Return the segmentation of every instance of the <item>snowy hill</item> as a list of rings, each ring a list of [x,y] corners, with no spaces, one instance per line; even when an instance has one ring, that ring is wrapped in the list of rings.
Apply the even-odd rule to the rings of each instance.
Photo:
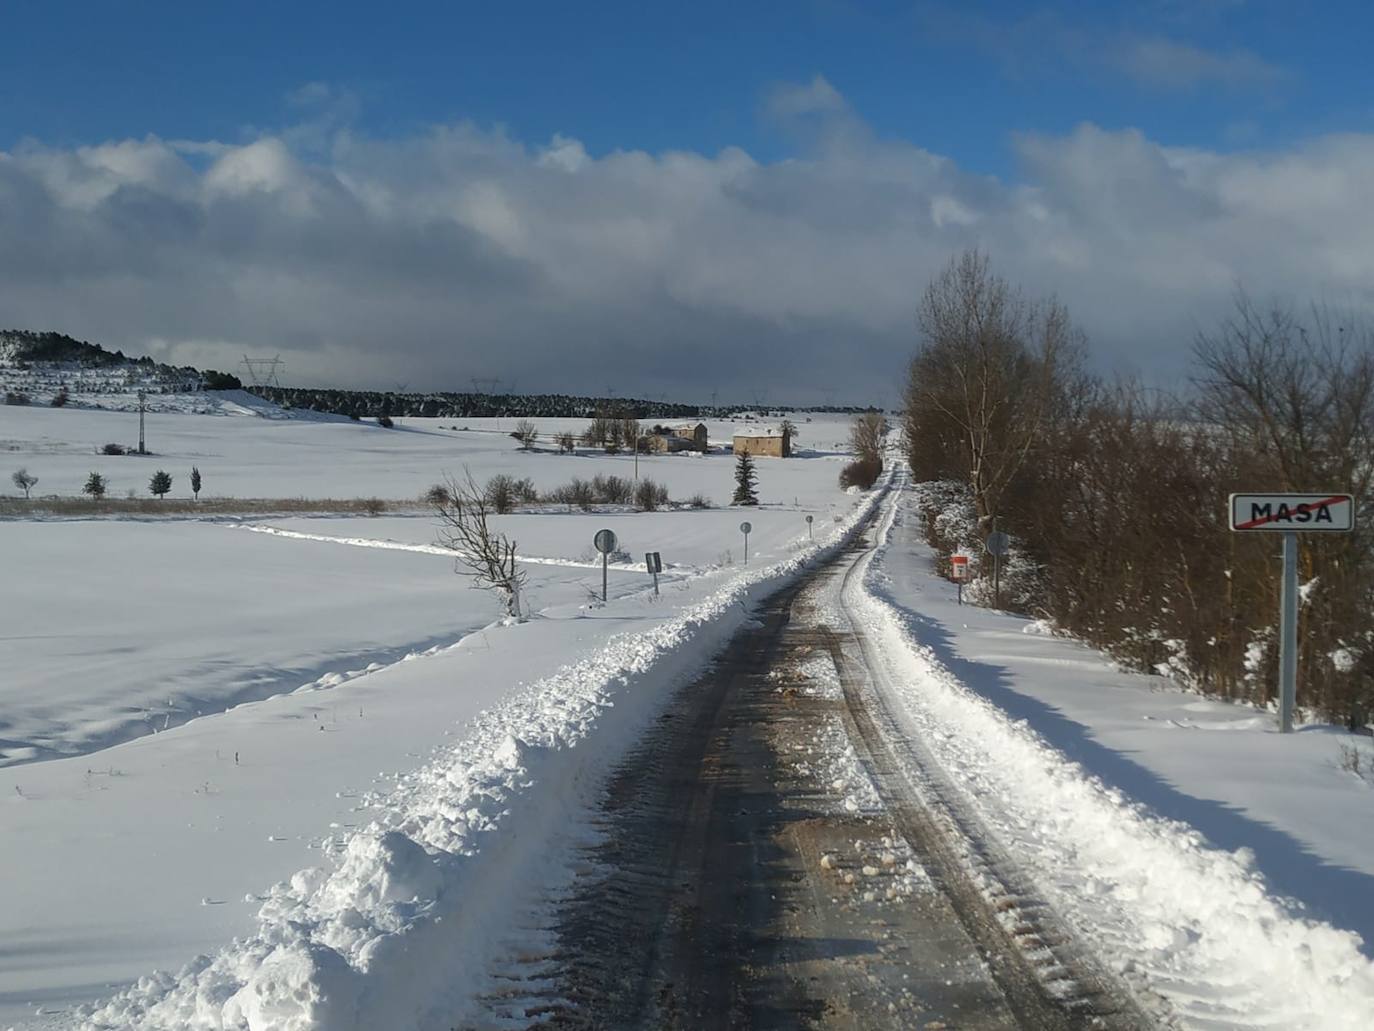
[[[156,362],[147,356],[135,359],[59,333],[0,330],[0,388],[7,404],[75,407],[125,411],[136,410],[140,391],[146,395],[149,411],[227,414],[283,415],[278,407],[239,390],[208,390],[208,386],[240,386],[236,378],[189,367],[176,367]]]

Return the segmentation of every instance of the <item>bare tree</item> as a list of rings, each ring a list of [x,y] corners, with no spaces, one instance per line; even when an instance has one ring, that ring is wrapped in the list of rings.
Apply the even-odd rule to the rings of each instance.
[[[29,474],[26,468],[21,468],[13,474],[12,481],[16,487],[24,491],[26,500],[30,497],[31,488],[39,482],[37,477]]]
[[[860,460],[881,465],[881,450],[882,440],[888,428],[887,420],[880,412],[867,412],[856,417],[850,431],[851,444]]]
[[[531,449],[538,437],[538,431],[534,423],[527,419],[521,419],[516,424],[512,435],[520,441],[522,449],[527,451]]]
[[[561,453],[570,454],[575,450],[576,442],[576,437],[572,432],[564,431],[557,434],[554,438],[555,443]]]
[[[1054,299],[1034,304],[990,271],[988,259],[973,249],[957,257],[930,283],[919,306],[919,324],[925,339],[911,365],[906,397],[906,431],[914,472],[927,474],[932,470],[917,468],[925,453],[940,455],[947,464],[938,474],[959,476],[971,484],[980,530],[985,537],[991,530],[1004,494],[1036,443],[1055,394],[1058,378],[1078,340],[1065,308]]]
[[[447,475],[444,484],[446,495],[442,497],[434,493],[434,508],[441,521],[437,543],[456,552],[455,571],[469,576],[476,587],[495,591],[501,596],[508,615],[522,619],[521,595],[526,576],[516,565],[516,543],[489,525],[491,510],[484,490],[477,485],[469,471],[465,468],[462,480]]]

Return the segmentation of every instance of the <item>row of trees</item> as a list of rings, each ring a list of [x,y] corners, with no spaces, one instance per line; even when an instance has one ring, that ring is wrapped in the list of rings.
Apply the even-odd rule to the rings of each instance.
[[[96,500],[102,499],[108,491],[108,480],[98,472],[92,470],[82,488],[82,493]],[[163,470],[157,470],[152,476],[149,483],[149,492],[161,499],[171,490],[173,481],[171,475]],[[30,498],[31,490],[39,481],[38,477],[28,472],[27,468],[21,468],[12,475],[12,481],[16,487],[24,491],[26,500]],[[197,467],[192,467],[189,478],[191,488],[196,501],[202,487],[202,477]]]
[[[685,404],[629,398],[618,399],[556,394],[519,393],[371,391],[328,388],[287,388],[272,386],[248,386],[249,391],[284,408],[298,408],[358,417],[484,418],[489,417],[570,418],[596,418],[603,413],[643,420],[725,419],[747,410],[744,406]],[[810,413],[855,414],[873,410],[854,406],[822,405],[787,409]],[[209,384],[210,373],[206,373],[206,389],[213,389]]]
[[[1010,531],[1035,573],[1022,581],[1020,604],[1142,669],[1166,668],[1201,691],[1264,704],[1276,691],[1279,572],[1277,536],[1230,533],[1225,509],[1231,491],[1326,491],[1355,493],[1362,516],[1369,511],[1374,435],[1374,334],[1368,324],[1317,307],[1301,313],[1283,306],[1266,308],[1238,295],[1232,317],[1194,343],[1194,373],[1184,390],[1170,394],[1128,381],[1107,382],[1084,369],[1083,340],[1061,303],[1029,298],[992,272],[986,257],[973,251],[957,258],[930,283],[919,308],[923,341],[911,364],[904,419],[910,465],[916,478],[962,483],[982,539],[995,528]],[[1300,617],[1299,704],[1352,727],[1369,719],[1374,703],[1374,540],[1366,517],[1351,535],[1300,536],[1300,572],[1305,598]]]

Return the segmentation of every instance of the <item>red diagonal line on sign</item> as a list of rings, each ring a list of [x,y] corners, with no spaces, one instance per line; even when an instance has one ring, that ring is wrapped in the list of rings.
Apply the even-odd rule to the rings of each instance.
[[[1320,501],[1303,503],[1293,507],[1289,511],[1291,515],[1314,510],[1330,505],[1344,503],[1350,500],[1346,495],[1330,497]],[[1270,515],[1235,524],[1235,529],[1240,530],[1249,529],[1278,520],[1278,515]]]

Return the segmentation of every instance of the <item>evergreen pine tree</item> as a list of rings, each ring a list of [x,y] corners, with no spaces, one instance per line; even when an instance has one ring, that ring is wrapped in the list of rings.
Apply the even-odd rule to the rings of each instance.
[[[756,477],[752,456],[747,452],[741,452],[737,457],[735,474],[736,484],[731,504],[749,506],[757,506],[759,502],[755,489],[756,485]]]
[[[193,467],[190,474],[190,484],[194,497],[198,502],[198,495],[201,488],[201,475],[197,467]]]
[[[99,500],[105,495],[107,487],[105,479],[97,472],[92,471],[81,491],[90,496],[95,500]]]
[[[161,499],[170,491],[172,484],[172,477],[164,471],[159,470],[151,477],[149,488],[151,493],[157,496]]]

